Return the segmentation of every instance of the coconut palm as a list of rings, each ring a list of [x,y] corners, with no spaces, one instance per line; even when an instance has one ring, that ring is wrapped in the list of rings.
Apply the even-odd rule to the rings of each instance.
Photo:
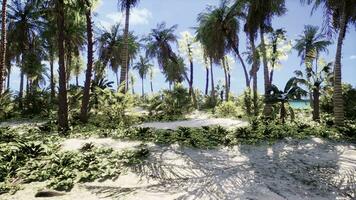
[[[301,58],[301,62],[305,64],[306,72],[306,78],[310,83],[312,74],[318,73],[318,65],[320,53],[324,52],[328,52],[327,47],[332,43],[328,40],[327,40],[325,35],[321,33],[318,33],[319,29],[317,26],[306,25],[303,34],[299,36],[294,47],[298,52],[298,54]],[[313,110],[318,112],[314,112],[313,119],[315,120],[319,120],[319,102],[318,104],[319,98],[314,100],[315,92],[319,93],[319,91],[315,91],[312,87],[314,87],[314,84],[310,84],[310,99],[312,102]]]
[[[334,108],[335,126],[343,125],[345,116],[344,117],[344,112],[342,92],[342,67],[341,63],[342,51],[343,43],[346,36],[347,28],[351,25],[356,23],[356,1],[352,0],[345,0],[341,1],[337,0],[301,0],[302,3],[314,4],[313,10],[321,6],[324,10],[324,18],[327,30],[329,30],[330,34],[332,29],[338,32],[337,47],[335,59],[334,74],[334,92],[333,94]]]
[[[95,0],[84,0],[78,2],[82,3],[83,7],[82,7],[85,14],[86,21],[86,25],[87,29],[86,28],[87,38],[87,64],[85,80],[83,92],[83,96],[82,101],[80,118],[82,122],[87,122],[88,120],[89,105],[90,97],[90,86],[91,88],[93,66],[94,52],[93,45],[94,47],[93,35],[92,14],[92,10],[94,6]]]
[[[123,64],[121,68],[120,79],[120,85],[123,84],[124,90],[124,94],[127,90],[126,84],[125,82],[127,79],[128,69],[127,71],[129,59],[129,26],[130,12],[132,8],[138,5],[139,1],[140,0],[118,0],[119,6],[121,11],[124,12],[125,12],[125,20],[124,39],[124,43],[122,53],[122,62]]]
[[[59,104],[58,109],[58,120],[59,130],[63,132],[64,133],[69,129],[68,120],[68,103],[67,99],[66,76],[65,53],[64,41],[65,43],[65,33],[64,31],[65,27],[64,0],[56,0],[55,5],[56,14],[57,26],[57,37],[58,43],[57,41],[58,49],[58,55],[59,77],[59,89],[58,100]]]
[[[155,92],[154,91],[153,88],[153,84],[154,70],[153,66],[149,68],[149,73],[150,85],[151,93]]]
[[[0,96],[2,93],[4,82],[4,75],[6,59],[6,47],[7,39],[6,41],[7,29],[6,31],[7,25],[7,0],[2,0],[2,5],[1,32],[0,53],[1,51],[0,60]]]
[[[137,70],[139,75],[141,79],[142,87],[142,96],[144,96],[144,80],[146,77],[151,67],[152,69],[153,65],[149,63],[149,59],[146,57],[140,56],[139,61],[134,65],[133,69]]]
[[[288,104],[290,100],[300,99],[302,96],[306,96],[307,92],[298,85],[301,83],[301,79],[299,79],[295,77],[292,77],[286,84],[283,90],[280,90],[277,86],[273,85],[272,84],[268,92],[270,94],[266,97],[266,101],[272,104],[276,104],[279,103],[280,105],[280,118],[283,124],[284,122],[285,124],[285,120],[287,113],[286,104]],[[290,110],[290,111],[293,117],[293,110]]]
[[[183,81],[186,74],[184,66],[184,60],[180,58],[174,53],[172,49],[171,44],[177,42],[176,36],[174,32],[178,26],[175,25],[171,27],[167,28],[165,23],[157,24],[157,28],[153,29],[149,35],[143,40],[147,42],[146,47],[146,55],[150,58],[157,58],[158,64],[161,70],[165,74],[166,79],[170,84],[179,82]]]
[[[118,70],[120,65],[120,63],[122,63],[120,55],[122,50],[120,44],[121,37],[120,32],[120,26],[121,25],[118,24],[111,26],[110,30],[104,30],[103,32],[98,39],[99,47],[98,46],[99,55],[99,59],[103,64],[104,69],[109,63],[110,67],[116,75],[117,83],[118,87],[120,85],[119,80],[118,74]],[[96,77],[100,79],[103,75],[103,69],[99,70],[96,70]]]
[[[20,88],[19,93],[20,103],[20,107],[22,107],[23,88],[24,78],[25,75],[22,70],[24,66],[27,52],[28,52],[30,41],[40,33],[43,24],[40,18],[40,11],[39,7],[36,2],[28,1],[15,0],[10,4],[8,6],[9,10],[7,14],[10,22],[8,30],[10,31],[11,35],[9,35],[12,42],[16,43],[18,55],[21,55],[21,67]]]

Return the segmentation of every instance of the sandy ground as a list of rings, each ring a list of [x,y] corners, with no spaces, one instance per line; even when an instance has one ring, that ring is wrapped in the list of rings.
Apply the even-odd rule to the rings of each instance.
[[[212,126],[216,126],[218,125],[225,128],[234,128],[248,125],[248,122],[243,121],[234,119],[224,118],[217,118],[211,117],[213,116],[204,112],[196,111],[186,116],[187,120],[176,121],[168,122],[154,122],[144,123],[137,126],[142,127],[147,127],[159,129],[168,129],[175,130],[179,128],[180,127],[195,127]]]
[[[286,139],[271,146],[267,145],[254,146],[246,145],[210,150],[201,150],[181,147],[177,145],[163,146],[149,145],[151,155],[145,164],[128,169],[128,172],[122,175],[115,181],[98,182],[76,185],[74,189],[65,196],[41,199],[74,200],[80,199],[91,200],[107,199],[150,200],[163,199],[167,200],[180,199],[223,199],[270,200],[289,199],[293,200],[302,199],[324,200],[333,199],[352,199],[352,196],[342,198],[348,195],[355,195],[346,185],[353,188],[354,193],[356,189],[356,177],[354,173],[356,169],[356,152],[355,145],[343,143],[335,143],[315,138],[299,141]],[[63,150],[77,150],[84,142],[92,142],[99,146],[104,145],[122,151],[121,145],[127,148],[135,148],[140,142],[128,142],[110,139],[95,140],[91,139],[86,140],[75,140],[71,139],[63,142]],[[32,183],[12,196],[6,195],[0,196],[0,199],[15,200],[32,200],[37,190],[43,187],[46,183]],[[347,184],[339,180],[348,180]]]

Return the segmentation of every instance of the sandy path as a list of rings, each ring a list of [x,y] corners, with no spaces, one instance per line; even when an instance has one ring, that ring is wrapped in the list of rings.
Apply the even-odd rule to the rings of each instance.
[[[216,126],[218,125],[227,128],[234,128],[248,125],[248,123],[243,121],[231,119],[223,118],[210,118],[206,119],[192,119],[179,121],[167,122],[156,122],[144,123],[138,126],[141,127],[147,127],[159,129],[170,129],[175,130],[179,128],[180,127],[195,127],[212,126]]]
[[[201,150],[181,147],[177,145],[161,146],[150,145],[151,154],[146,164],[130,169],[128,173],[119,177],[116,181],[97,182],[78,185],[68,195],[58,198],[47,198],[51,199],[66,200],[87,199],[91,200],[108,199],[150,200],[161,199],[247,199],[268,200],[291,199],[317,199],[321,200],[336,199],[348,194],[352,196],[351,189],[343,190],[341,186],[335,187],[342,177],[348,177],[347,180],[354,183],[352,191],[356,192],[356,178],[350,174],[356,170],[356,150],[355,145],[329,142],[315,138],[308,140],[301,141],[293,140],[284,140],[271,146],[266,145],[256,146],[244,145],[231,148],[225,148],[210,150]],[[5,199],[12,200],[32,200],[36,190],[44,183],[38,183],[25,186],[25,190],[17,192],[14,196],[1,196]],[[105,144],[115,146],[115,140],[108,139]],[[137,144],[130,143],[127,147],[131,148]],[[124,141],[116,141],[119,145]]]

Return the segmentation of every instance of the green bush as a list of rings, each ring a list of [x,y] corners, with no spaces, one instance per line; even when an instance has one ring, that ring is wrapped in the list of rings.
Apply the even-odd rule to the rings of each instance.
[[[243,114],[243,113],[240,109],[236,104],[235,102],[229,101],[227,102],[223,102],[216,107],[215,110],[215,114],[219,117],[233,117],[242,118]]]

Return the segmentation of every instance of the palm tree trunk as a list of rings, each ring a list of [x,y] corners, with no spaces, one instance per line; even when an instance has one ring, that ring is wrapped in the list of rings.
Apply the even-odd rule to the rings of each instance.
[[[246,65],[245,64],[245,63],[240,53],[237,45],[238,43],[238,41],[233,42],[235,41],[230,40],[230,42],[232,45],[233,49],[242,65],[243,71],[244,71],[245,81],[246,87],[250,87],[250,80]]]
[[[313,119],[315,121],[319,121],[320,119],[320,99],[319,101],[320,93],[320,86],[319,84],[315,84],[313,90]]]
[[[7,76],[7,90],[10,90],[10,84],[11,70],[11,65],[10,67],[11,64],[8,65]]]
[[[117,87],[118,92],[120,88],[119,76],[118,75],[118,71],[115,72]]]
[[[151,77],[150,82],[151,93],[153,93],[154,92],[153,87],[153,82]]]
[[[19,107],[21,111],[23,108],[23,98],[24,82],[24,73],[22,69],[21,68],[20,77],[20,81],[19,96]]]
[[[144,97],[144,80],[142,76],[141,80],[142,86],[142,97]]]
[[[283,102],[281,103],[280,118],[283,124],[285,124],[286,112],[285,103]]]
[[[54,57],[52,54],[50,57],[50,80],[51,96],[51,102],[54,102],[55,96],[55,90],[54,75]]]
[[[66,77],[65,55],[64,44],[64,0],[58,0],[56,5],[58,14],[57,18],[58,34],[58,53],[59,59],[58,63],[59,67],[59,90],[58,99],[59,105],[58,116],[58,120],[59,130],[64,132],[64,133],[69,129],[68,122],[68,104],[67,100]]]
[[[66,80],[67,90],[70,86],[70,83],[69,82],[71,77],[69,76],[71,76],[72,62],[72,49],[71,44],[69,41],[66,46],[68,49],[67,56],[66,71]]]
[[[126,84],[125,82],[126,78],[126,74],[128,66],[128,56],[129,30],[129,24],[130,12],[130,8],[131,7],[127,6],[126,11],[125,25],[124,34],[124,46],[122,52],[122,64],[120,76],[120,84],[123,88],[123,91],[120,92],[126,93]]]
[[[1,52],[0,59],[0,95],[1,95],[3,91],[4,79],[4,75],[6,59],[6,46],[7,40],[6,36],[7,32],[6,28],[7,14],[7,10],[6,12],[7,6],[7,0],[3,0],[2,3],[2,16],[1,41],[0,54]]]
[[[336,126],[340,126],[344,124],[344,105],[342,93],[342,71],[341,62],[342,50],[343,42],[346,32],[346,3],[344,3],[344,7],[342,12],[341,14],[340,25],[340,29],[338,38],[336,54],[334,72],[334,94],[333,92],[334,110],[335,124]]]
[[[253,97],[254,115],[257,116],[258,116],[259,112],[258,99],[258,94],[257,77],[257,73],[259,69],[258,62],[256,59],[256,49],[254,41],[254,40],[251,36],[250,40],[251,46],[253,53],[253,64],[252,69],[253,87]]]
[[[86,77],[84,87],[82,102],[81,110],[81,114],[80,118],[82,122],[86,123],[88,120],[88,116],[89,108],[88,110],[90,98],[90,90],[92,74],[93,62],[93,29],[92,24],[91,7],[90,2],[87,0],[86,2],[87,6],[86,17],[87,32],[88,52],[87,58],[88,60],[87,64]]]
[[[223,57],[222,61],[224,73],[225,85],[225,101],[228,101],[229,99],[229,93],[228,82],[228,78],[226,66],[225,60]]]
[[[266,48],[264,36],[264,31],[263,27],[260,27],[261,49],[262,47],[262,52],[264,75],[264,94],[266,99],[269,96],[270,80],[269,74],[267,57],[266,52]],[[265,106],[263,112],[264,116],[269,118],[271,114],[272,110],[272,104],[268,102],[265,102]]]
[[[76,87],[79,87],[79,78],[77,74],[75,78],[76,78]]]
[[[210,58],[210,68],[211,84],[211,88],[212,86],[211,91],[211,95],[214,102],[215,102],[215,89],[214,80],[213,65],[212,58]]]
[[[206,67],[206,78],[205,93],[206,97],[208,95],[209,85],[209,69],[210,68]]]

